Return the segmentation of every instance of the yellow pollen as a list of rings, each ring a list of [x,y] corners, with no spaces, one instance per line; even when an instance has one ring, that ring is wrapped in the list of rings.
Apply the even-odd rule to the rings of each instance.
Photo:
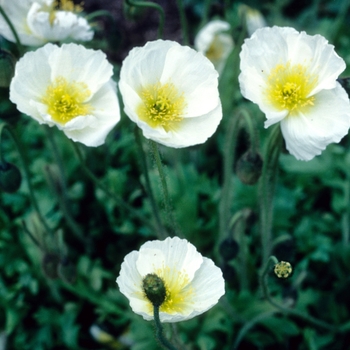
[[[182,314],[186,312],[187,306],[193,302],[194,296],[195,291],[190,282],[188,275],[185,273],[172,268],[164,267],[158,270],[154,273],[163,280],[166,288],[166,296],[165,300],[160,307],[160,311],[169,314],[174,314],[178,313]],[[149,313],[153,315],[153,306],[146,296],[144,296],[145,300],[149,303]]]
[[[139,92],[142,102],[137,109],[137,113],[140,119],[144,121],[149,125],[154,128],[161,126],[167,131],[172,130],[176,130],[183,118],[183,115],[186,104],[184,96],[176,88],[172,83],[167,83],[163,85],[159,83],[145,87]]]
[[[49,85],[44,96],[41,101],[43,103],[48,106],[48,113],[52,118],[55,121],[62,124],[66,124],[69,121],[78,116],[83,116],[89,114],[93,109],[86,101],[91,94],[85,83],[79,82],[69,82],[63,77],[59,77],[50,85]]]
[[[314,105],[315,98],[314,96],[308,97],[317,84],[317,76],[313,76],[306,72],[308,67],[300,64],[292,66],[289,62],[285,65],[279,64],[276,67],[272,69],[268,77],[268,81],[266,91],[265,91],[267,99],[273,106],[280,110],[289,110],[290,114],[299,111],[308,107]]]
[[[49,20],[51,25],[53,25],[56,16],[56,12],[59,11],[63,11],[77,13],[82,12],[84,3],[82,1],[80,4],[76,4],[71,0],[56,0],[45,10],[50,13],[49,14]]]

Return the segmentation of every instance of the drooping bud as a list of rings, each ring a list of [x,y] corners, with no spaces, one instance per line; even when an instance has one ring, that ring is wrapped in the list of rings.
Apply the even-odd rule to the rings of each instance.
[[[292,267],[290,263],[289,262],[281,261],[275,265],[274,270],[275,275],[279,278],[283,278],[283,279],[287,278],[291,275],[292,271]]]
[[[0,49],[0,87],[9,87],[11,81],[14,75],[16,60],[12,53],[6,50],[2,49]]]
[[[234,259],[237,255],[239,251],[239,245],[236,240],[235,240],[231,238],[227,238],[221,242],[219,249],[219,251],[223,259],[226,261]]]
[[[10,163],[3,161],[1,162],[0,163],[0,189],[5,192],[9,193],[13,193],[17,191],[19,188],[21,184],[22,177],[20,172],[18,168],[14,165]]]
[[[244,184],[251,185],[255,184],[261,176],[263,163],[261,156],[256,152],[249,150],[241,156],[238,160],[236,166],[236,173],[239,178]]]
[[[145,278],[143,279],[142,283],[142,287],[147,298],[150,300],[153,305],[159,307],[165,301],[166,295],[166,288],[163,280],[155,274],[151,273],[153,274],[147,274]]]

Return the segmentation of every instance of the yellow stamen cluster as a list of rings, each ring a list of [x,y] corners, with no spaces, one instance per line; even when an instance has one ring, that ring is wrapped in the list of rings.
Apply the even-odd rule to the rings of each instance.
[[[69,121],[78,116],[83,116],[88,114],[94,109],[85,101],[90,97],[91,93],[86,84],[81,82],[69,82],[63,77],[58,77],[47,89],[45,95],[42,99],[41,102],[47,105],[48,109],[48,113],[52,118],[55,121],[62,124],[65,124]]]
[[[194,290],[186,273],[177,270],[173,268],[165,267],[157,270],[155,274],[163,280],[165,285],[166,293],[165,299],[160,307],[160,311],[168,314],[183,313],[194,298]],[[150,308],[149,312],[153,314],[153,306],[150,302]]]
[[[137,113],[140,119],[144,121],[149,125],[154,128],[161,126],[167,131],[176,129],[183,118],[184,109],[186,105],[185,98],[176,88],[172,83],[167,83],[163,85],[158,82],[158,83],[143,88],[139,94],[143,102],[137,107]]]
[[[65,11],[69,12],[78,13],[83,11],[83,2],[79,4],[73,4],[75,3],[71,0],[55,0],[52,4],[47,10],[49,13],[49,20],[51,25],[53,25],[56,16],[56,12],[59,11]]]
[[[314,96],[308,97],[311,92],[317,84],[317,77],[313,76],[306,71],[308,67],[300,64],[292,66],[288,61],[287,65],[279,64],[271,70],[268,79],[266,94],[268,101],[278,109],[283,110],[287,109],[291,113],[298,111],[309,106],[314,105],[315,98]]]

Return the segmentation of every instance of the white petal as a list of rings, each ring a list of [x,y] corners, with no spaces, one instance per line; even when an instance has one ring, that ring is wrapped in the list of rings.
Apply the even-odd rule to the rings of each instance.
[[[113,72],[113,66],[106,60],[106,56],[102,51],[98,50],[86,49],[84,46],[71,43],[72,44],[65,44],[61,47],[55,50],[49,57],[49,62],[52,72],[51,77],[52,81],[59,77],[63,77],[69,81],[84,82],[88,87],[92,94],[92,95],[101,88],[104,84],[108,82],[112,76]]]
[[[51,44],[48,44],[34,52],[28,52],[18,61],[16,65],[14,78],[12,80],[10,86],[10,100],[17,105],[17,107],[21,112],[40,119],[40,116],[35,106],[29,102],[32,100],[38,102],[40,101],[50,83],[51,68],[48,63],[48,58],[57,47]]]
[[[144,276],[148,273],[151,273],[160,268],[164,266],[186,273],[189,279],[191,281],[195,273],[202,263],[202,258],[201,254],[197,252],[196,248],[186,240],[175,237],[171,238],[169,237],[163,241],[154,241],[146,242],[141,248],[139,258],[136,264],[139,272]]]
[[[333,142],[339,142],[348,132],[350,125],[350,109],[348,96],[343,88],[338,83],[336,88],[331,90],[323,90],[317,94],[314,106],[310,106],[306,113],[290,116],[284,119],[281,123],[281,129],[286,142],[286,146],[290,153],[300,160],[309,160],[318,155],[325,149],[327,145]]]

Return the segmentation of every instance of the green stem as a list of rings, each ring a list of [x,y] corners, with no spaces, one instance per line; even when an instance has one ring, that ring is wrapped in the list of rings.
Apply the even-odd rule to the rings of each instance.
[[[117,204],[129,212],[133,216],[137,218],[141,221],[147,226],[148,226],[151,231],[156,230],[156,229],[149,219],[137,211],[116,194],[109,191],[107,187],[99,181],[97,177],[89,170],[85,163],[81,152],[78,146],[75,142],[71,142],[74,148],[77,156],[80,162],[82,168],[85,173],[95,184],[98,187],[109,197],[113,199]]]
[[[60,208],[65,218],[67,224],[70,228],[76,235],[76,236],[82,240],[84,239],[84,235],[82,230],[78,224],[77,224],[72,215],[69,206],[69,201],[67,197],[67,187],[62,157],[58,151],[58,146],[56,142],[51,128],[47,126],[44,128],[51,146],[52,152],[60,173],[60,182],[59,189],[53,184],[55,189],[57,189],[56,193],[59,203]],[[52,181],[56,181],[53,178]]]
[[[237,350],[240,343],[248,331],[252,328],[258,323],[262,320],[266,319],[266,318],[270,317],[278,311],[274,310],[275,311],[268,311],[260,314],[253,318],[242,327],[237,336],[234,343],[231,348],[233,350]]]
[[[182,30],[183,42],[184,45],[189,45],[188,25],[187,22],[185,8],[183,2],[183,0],[177,0],[177,5],[179,10],[180,20]]]
[[[141,153],[141,156],[139,157],[145,178],[145,184],[147,193],[151,203],[152,210],[155,220],[157,228],[157,234],[160,239],[164,239],[167,235],[165,230],[162,225],[159,213],[157,206],[152,189],[151,183],[150,181],[147,163],[146,154],[145,154],[142,142],[141,133],[140,129],[136,126],[134,131],[135,139]]]
[[[278,162],[282,144],[282,140],[279,125],[277,125],[273,130],[269,138],[266,149],[263,166],[262,175],[260,179],[260,210],[262,251],[262,265],[264,265],[271,253],[272,224],[273,212],[273,195],[277,178]]]
[[[0,8],[0,13],[4,18],[6,22],[9,26],[11,31],[14,36],[16,43],[19,55],[21,56],[24,51],[24,49],[21,43],[18,35],[16,30],[13,25],[11,21],[3,9],[1,5]]]
[[[165,14],[163,8],[159,5],[155,3],[151,2],[142,1],[126,0],[125,0],[128,5],[131,6],[139,7],[152,8],[158,11],[159,15],[159,21],[158,34],[158,38],[162,38],[163,36],[164,25],[165,19]]]
[[[162,325],[160,321],[159,312],[159,306],[153,306],[154,308],[154,320],[156,328],[156,336],[158,340],[165,349],[172,350],[178,350],[164,337],[163,333],[163,329]]]
[[[6,130],[11,137],[16,147],[22,162],[23,168],[27,181],[29,192],[31,202],[38,217],[41,223],[47,232],[53,233],[52,229],[48,225],[46,221],[42,215],[37,201],[35,196],[31,181],[29,168],[28,163],[25,152],[23,152],[24,149],[21,144],[14,131],[6,124],[0,124],[0,145],[1,147],[3,131]],[[0,146],[0,160],[2,160],[1,148]]]
[[[341,327],[336,327],[330,324],[308,315],[300,311],[286,307],[274,301],[269,292],[267,281],[267,276],[270,270],[271,261],[275,265],[279,262],[275,256],[270,256],[267,260],[262,275],[261,273],[260,282],[262,288],[264,296],[268,302],[282,313],[287,314],[301,318],[319,327],[327,329],[332,332],[340,332],[342,331]]]
[[[90,22],[94,19],[98,17],[100,17],[104,16],[110,18],[114,23],[114,18],[112,14],[109,11],[105,10],[100,10],[96,11],[86,15],[85,18],[88,22]]]
[[[219,228],[220,236],[218,242],[224,239],[228,233],[229,225],[230,212],[232,199],[232,178],[233,166],[235,159],[235,152],[237,140],[238,133],[240,128],[239,124],[240,120],[239,115],[233,115],[229,123],[227,132],[225,136],[225,141],[223,153],[223,184],[221,192],[221,196],[219,206]]]
[[[157,143],[151,140],[150,141],[150,145],[153,156],[158,170],[160,180],[163,196],[164,204],[164,208],[171,228],[174,234],[178,231],[178,227],[174,217],[167,185],[166,178],[166,177],[161,159],[159,149]]]

